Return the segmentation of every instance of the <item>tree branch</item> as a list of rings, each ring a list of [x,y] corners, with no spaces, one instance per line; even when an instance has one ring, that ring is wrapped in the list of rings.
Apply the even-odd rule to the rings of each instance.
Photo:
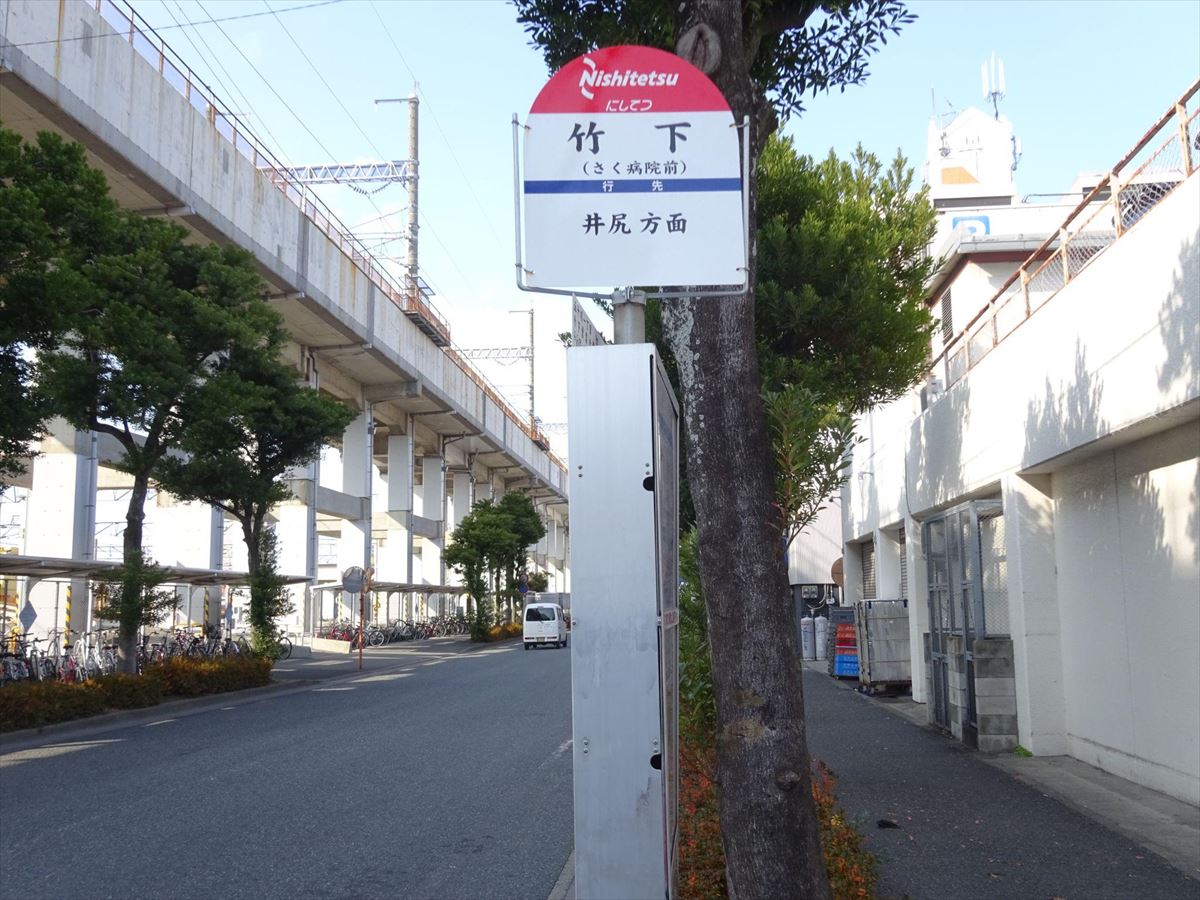
[[[127,451],[131,447],[136,447],[136,443],[129,431],[127,426],[119,429],[114,426],[100,421],[93,417],[89,425],[91,430],[113,436]]]
[[[777,34],[787,30],[801,28],[818,8],[820,4],[814,0],[806,0],[800,3],[780,2],[769,8],[762,17],[758,31],[764,36]]]
[[[754,25],[747,42],[748,57],[752,65],[758,54],[759,49],[764,38],[778,34],[788,30],[802,28],[820,5],[816,0],[805,0],[799,3],[781,0],[766,11]]]

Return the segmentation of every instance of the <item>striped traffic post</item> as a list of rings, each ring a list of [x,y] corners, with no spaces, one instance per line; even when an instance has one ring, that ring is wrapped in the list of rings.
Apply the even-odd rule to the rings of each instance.
[[[65,651],[69,646],[69,637],[71,629],[71,610],[72,588],[68,583],[66,590],[64,627],[63,641]]]

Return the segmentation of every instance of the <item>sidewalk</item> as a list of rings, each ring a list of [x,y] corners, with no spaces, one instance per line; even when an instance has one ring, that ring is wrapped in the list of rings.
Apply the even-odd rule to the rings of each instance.
[[[1130,783],[1067,757],[1021,759],[1013,755],[991,755],[975,752],[925,726],[925,708],[908,700],[876,700],[857,693],[854,682],[839,682],[827,676],[824,662],[804,665],[804,690],[810,753],[826,762],[837,776],[840,805],[865,834],[868,848],[880,860],[880,897],[937,898],[1114,898],[1180,900],[1200,897],[1200,811],[1184,803]],[[879,827],[881,819],[899,826]]]
[[[838,777],[839,803],[863,833],[881,868],[878,897],[911,900],[985,900],[1027,900],[1187,900],[1200,897],[1200,810],[1067,757],[1023,757],[977,753],[928,727],[925,706],[906,698],[871,698],[856,692],[857,682],[829,678],[824,662],[804,664],[804,685],[809,747],[813,756],[826,762]],[[548,900],[575,900],[573,853]],[[900,826],[879,828],[880,819]]]

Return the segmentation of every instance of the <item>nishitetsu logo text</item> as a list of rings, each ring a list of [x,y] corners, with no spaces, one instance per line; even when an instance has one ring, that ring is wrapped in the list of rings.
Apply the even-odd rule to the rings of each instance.
[[[594,94],[591,88],[600,87],[670,87],[677,85],[679,78],[679,73],[659,72],[655,70],[644,72],[634,69],[628,69],[621,71],[610,71],[597,68],[595,62],[589,57],[585,56],[582,61],[585,68],[580,77],[579,86],[581,94],[587,99],[594,99]]]

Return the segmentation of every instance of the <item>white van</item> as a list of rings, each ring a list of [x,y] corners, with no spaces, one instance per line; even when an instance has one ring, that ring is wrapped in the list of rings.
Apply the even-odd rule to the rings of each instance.
[[[562,608],[558,604],[532,602],[527,604],[524,611],[523,630],[523,639],[524,649],[528,650],[539,645],[552,645],[556,647],[565,647],[567,643],[567,628]]]

